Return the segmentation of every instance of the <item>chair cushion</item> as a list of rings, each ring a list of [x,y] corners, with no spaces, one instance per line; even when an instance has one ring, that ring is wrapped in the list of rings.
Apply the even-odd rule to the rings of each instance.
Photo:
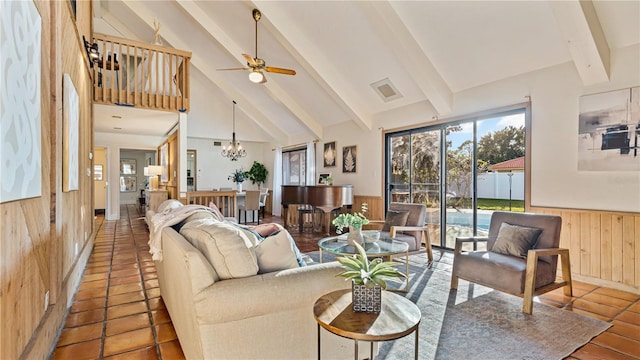
[[[528,250],[532,249],[537,241],[542,229],[513,225],[506,223],[502,223],[499,230],[496,240],[490,251],[501,254],[526,258]]]
[[[518,295],[524,293],[524,287],[526,271],[526,259],[496,253],[489,251],[478,251],[474,252],[467,252],[455,255],[453,272],[461,278],[506,292]],[[555,276],[551,265],[543,261],[538,261],[537,266],[535,285],[536,289],[554,282]]]
[[[280,231],[277,234],[267,237],[254,247],[255,252],[257,259],[260,274],[283,270],[296,268],[300,267],[291,243],[287,235],[286,231]]]
[[[385,220],[384,227],[383,225],[382,231],[390,231],[391,226],[405,226],[409,215],[409,211],[401,211],[389,210],[386,215]]]
[[[221,279],[239,278],[256,275],[259,270],[255,253],[252,248],[254,244],[247,236],[244,232],[232,225],[224,222],[219,222],[212,219],[202,219],[189,222],[183,226],[180,232],[191,244],[203,253]]]

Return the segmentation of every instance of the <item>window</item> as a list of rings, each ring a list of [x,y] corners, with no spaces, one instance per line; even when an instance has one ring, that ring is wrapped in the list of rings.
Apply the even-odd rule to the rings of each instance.
[[[306,185],[306,149],[296,149],[288,151],[282,153],[283,177],[282,175],[283,185]]]
[[[427,206],[426,226],[429,228],[432,245],[453,248],[457,236],[485,235],[488,231],[489,219],[493,210],[514,211],[524,211],[525,193],[525,126],[529,114],[528,106],[519,105],[507,110],[469,116],[452,122],[385,134],[385,200],[387,208],[390,202],[422,203]]]

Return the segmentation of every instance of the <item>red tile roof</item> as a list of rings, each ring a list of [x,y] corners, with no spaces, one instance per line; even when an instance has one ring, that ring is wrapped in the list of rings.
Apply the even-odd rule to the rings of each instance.
[[[525,162],[525,157],[520,157],[513,159],[509,160],[489,166],[489,170],[497,171],[518,170],[524,170]]]

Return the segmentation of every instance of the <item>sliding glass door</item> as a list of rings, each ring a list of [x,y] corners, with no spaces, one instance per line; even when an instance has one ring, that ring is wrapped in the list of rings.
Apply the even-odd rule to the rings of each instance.
[[[456,237],[482,235],[487,234],[491,213],[496,210],[511,211],[524,211],[525,120],[528,112],[524,107],[507,111],[464,119],[459,121],[386,134],[385,144],[386,156],[385,208],[392,202],[424,203],[427,208],[425,223],[429,230],[431,244],[453,249]]]

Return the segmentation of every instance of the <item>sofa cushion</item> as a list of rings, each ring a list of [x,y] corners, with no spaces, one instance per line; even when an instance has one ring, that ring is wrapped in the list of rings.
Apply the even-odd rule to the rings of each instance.
[[[232,225],[224,222],[219,222],[212,219],[202,219],[189,222],[183,226],[180,232],[193,246],[200,250],[211,264],[221,280],[227,279],[244,277],[256,275],[259,269],[252,242],[244,232]]]
[[[257,244],[254,248],[257,259],[260,274],[296,268],[300,267],[297,259],[297,255],[293,248],[286,231],[281,231],[276,234],[265,238]]]
[[[173,209],[178,208],[184,206],[181,202],[175,199],[170,199],[163,201],[157,208],[156,213],[162,213],[170,211]]]
[[[382,231],[388,232],[392,226],[405,226],[409,215],[409,211],[401,211],[389,210],[386,215],[385,220],[384,227],[383,225]]]
[[[211,208],[213,213],[219,221],[224,221],[225,219],[224,215],[221,213],[219,209],[214,202],[210,202],[209,204],[209,208]]]
[[[211,219],[218,222],[217,218],[214,213],[213,213],[209,211],[203,211],[205,210],[201,211],[198,211],[189,216],[184,220],[176,224],[171,226],[176,232],[180,232],[181,228],[187,223],[191,221],[199,220],[204,219]]]
[[[502,223],[499,230],[496,240],[491,250],[493,252],[501,254],[526,258],[528,250],[532,249],[536,242],[542,230],[537,228],[533,228]]]

